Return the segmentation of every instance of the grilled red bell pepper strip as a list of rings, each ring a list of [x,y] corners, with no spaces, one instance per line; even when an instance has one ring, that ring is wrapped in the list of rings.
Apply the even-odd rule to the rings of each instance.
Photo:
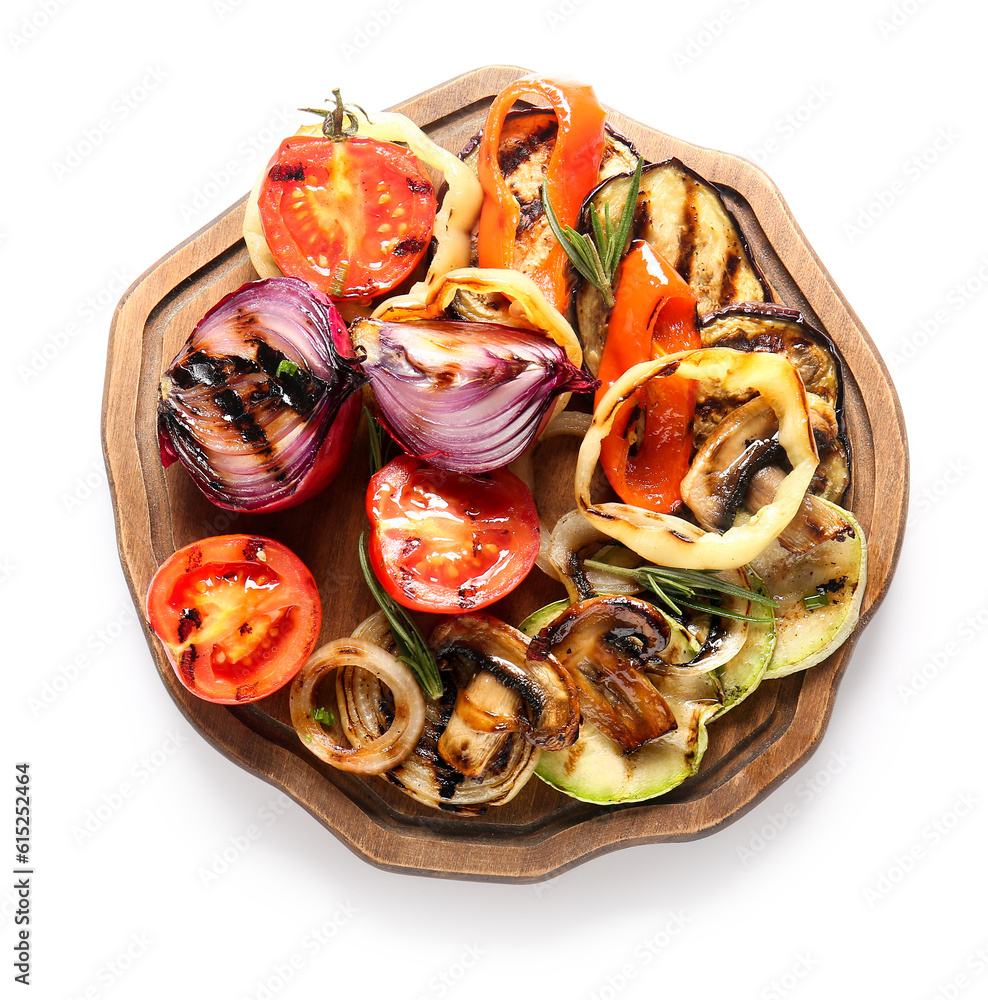
[[[640,397],[624,405],[601,449],[601,464],[613,488],[625,503],[663,513],[671,513],[681,506],[680,483],[690,464],[691,428],[696,391],[696,382],[676,375],[648,382]],[[596,406],[608,390],[631,366],[677,352],[702,346],[696,327],[696,296],[676,270],[644,241],[634,241],[619,268],[617,288],[599,373],[602,384],[595,397]]]
[[[546,170],[545,180],[551,203],[562,225],[575,226],[583,200],[596,185],[604,144],[604,111],[590,86],[573,80],[528,76],[512,82],[495,99],[488,114],[479,150],[478,173],[484,193],[478,233],[478,262],[481,268],[515,268],[515,240],[520,221],[520,206],[501,172],[498,158],[500,138],[507,114],[518,99],[527,94],[539,94],[549,102],[558,122],[557,136]],[[567,257],[561,246],[555,244],[544,259],[527,272],[550,302],[561,312],[565,313],[569,298]]]

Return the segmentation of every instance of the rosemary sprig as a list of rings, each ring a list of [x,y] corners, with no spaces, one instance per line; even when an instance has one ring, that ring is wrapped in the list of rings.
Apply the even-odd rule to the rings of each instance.
[[[644,161],[639,157],[619,219],[616,225],[611,218],[609,205],[605,204],[603,216],[594,205],[589,212],[591,234],[581,234],[572,227],[562,225],[550,201],[547,184],[543,183],[542,200],[547,220],[554,234],[576,270],[600,291],[609,307],[614,305],[613,282],[632,226]]]
[[[743,615],[722,608],[703,599],[702,595],[724,594],[746,600],[750,603],[775,608],[777,603],[771,598],[749,589],[724,581],[710,572],[645,565],[633,568],[612,565],[587,559],[584,566],[600,571],[615,574],[632,580],[653,594],[676,615],[682,615],[682,607],[736,620],[766,623],[771,622],[773,618]]]
[[[369,462],[371,473],[373,476],[391,460],[393,449],[393,441],[381,426],[368,407],[364,405],[363,410],[368,423],[368,434]]]
[[[407,664],[413,672],[427,696],[436,699],[442,696],[443,685],[435,658],[417,627],[405,610],[384,591],[371,568],[367,549],[366,532],[361,535],[358,545],[360,564],[367,585],[387,620],[399,653],[398,659]]]

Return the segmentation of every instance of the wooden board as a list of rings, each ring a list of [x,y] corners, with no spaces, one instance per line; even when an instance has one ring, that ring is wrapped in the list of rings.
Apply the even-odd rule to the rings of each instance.
[[[515,800],[480,817],[461,817],[425,809],[381,779],[363,779],[333,770],[308,753],[289,724],[285,692],[252,705],[223,708],[197,700],[180,685],[150,631],[147,639],[162,682],[192,725],[227,757],[291,795],[351,849],[381,868],[439,876],[505,881],[537,881],[613,849],[634,844],[697,838],[739,818],[807,759],[823,735],[855,639],[886,592],[899,552],[905,521],[908,483],[905,432],[901,411],[886,367],[865,330],[804,238],[777,189],[759,169],[739,157],[701,149],[611,111],[610,120],[650,161],[676,156],[721,188],[777,298],[829,332],[845,359],[846,419],[855,463],[849,503],[868,535],[870,572],[859,629],[838,653],[810,672],[763,684],[753,696],[710,728],[710,745],[698,775],[670,794],[644,804],[606,808],[573,801],[533,779]],[[220,297],[255,277],[241,237],[243,199],[155,264],[124,295],[113,318],[105,383],[103,437],[123,569],[138,609],[157,565],[180,546],[212,534],[247,532],[272,536],[288,544],[314,570],[324,605],[323,641],[345,635],[374,608],[356,563],[356,538],[364,525],[363,496],[367,476],[366,441],[358,437],[340,480],[320,496],[288,512],[266,515],[230,514],[212,506],[199,494],[179,464],[164,472],[158,459],[155,408],[159,377],[201,317]],[[479,127],[492,98],[506,83],[525,72],[515,67],[489,67],[465,74],[393,108],[411,117],[439,143],[457,152]],[[537,574],[492,612],[515,623],[545,602],[563,596],[562,587]],[[538,484],[539,495],[571,496],[572,453],[562,444]]]

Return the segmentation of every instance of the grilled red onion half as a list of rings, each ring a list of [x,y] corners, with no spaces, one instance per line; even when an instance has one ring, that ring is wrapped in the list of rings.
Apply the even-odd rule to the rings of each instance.
[[[600,384],[567,360],[565,350],[541,333],[489,323],[469,323],[439,320],[396,323],[372,319],[359,319],[350,327],[353,344],[364,356],[361,361],[388,429],[405,450],[439,468],[467,474],[481,474],[504,466],[522,454],[537,434],[556,397],[565,392],[590,392]]]
[[[299,279],[283,277],[251,282],[224,298],[205,315],[161,379],[158,410],[162,462],[166,467],[178,457],[205,496],[222,508],[254,512],[279,510],[303,502],[326,486],[338,473],[346,457],[360,416],[360,397],[354,392],[365,380],[353,359],[346,327],[329,298]]]

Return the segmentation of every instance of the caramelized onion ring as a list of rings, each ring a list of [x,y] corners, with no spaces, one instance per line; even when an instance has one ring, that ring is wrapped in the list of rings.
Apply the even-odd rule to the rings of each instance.
[[[599,404],[578,456],[576,480],[577,505],[593,525],[656,565],[697,569],[733,569],[748,563],[782,532],[796,513],[819,461],[811,428],[805,391],[796,369],[783,357],[768,353],[744,353],[725,348],[709,348],[675,354],[631,367],[611,388]],[[778,488],[773,502],[760,509],[747,523],[730,528],[726,533],[707,532],[695,539],[689,529],[696,527],[680,518],[619,503],[592,504],[589,485],[603,443],[622,405],[650,381],[677,373],[687,378],[716,382],[732,393],[756,388],[779,418],[779,440],[793,468]]]
[[[336,640],[321,647],[313,654],[293,681],[290,691],[291,722],[309,750],[325,762],[339,769],[364,774],[382,774],[400,763],[411,753],[422,733],[425,721],[425,702],[419,685],[410,669],[386,651],[366,640],[350,638]],[[323,677],[335,669],[356,665],[376,677],[391,690],[394,701],[394,717],[390,727],[378,738],[359,747],[343,747],[330,738],[321,724],[312,718],[316,690]]]

